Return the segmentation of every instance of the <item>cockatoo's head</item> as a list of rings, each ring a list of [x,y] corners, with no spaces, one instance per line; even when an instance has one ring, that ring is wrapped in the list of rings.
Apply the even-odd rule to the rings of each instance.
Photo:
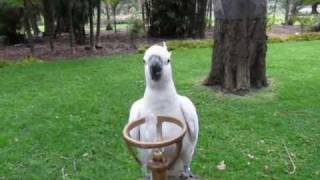
[[[169,81],[172,80],[172,72],[170,60],[171,56],[171,52],[168,51],[165,43],[163,43],[163,46],[155,45],[151,46],[150,48],[146,50],[144,57],[145,69],[145,74],[146,80],[148,85],[164,84]]]

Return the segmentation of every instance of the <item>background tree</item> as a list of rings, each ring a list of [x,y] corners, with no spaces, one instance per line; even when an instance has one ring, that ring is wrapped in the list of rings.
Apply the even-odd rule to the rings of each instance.
[[[56,1],[54,0],[43,0],[42,3],[43,8],[44,26],[45,24],[44,36],[48,36],[49,38],[49,42],[51,51],[54,51],[54,43],[53,43],[55,28],[55,5]]]
[[[117,24],[116,19],[117,7],[119,4],[121,0],[107,0],[108,4],[110,4],[112,10],[113,16],[114,31],[116,34],[117,30],[117,26],[116,28]]]
[[[312,11],[311,13],[314,14],[319,14],[318,9],[319,3],[320,5],[320,0],[303,0],[304,5],[305,4],[307,4],[311,5]]]
[[[32,57],[34,54],[34,41],[33,36],[31,32],[31,25],[30,20],[32,8],[31,7],[31,2],[27,0],[23,0],[24,14],[24,25],[25,31],[27,35],[28,42],[28,46],[29,46]]]
[[[72,13],[74,6],[74,0],[68,0],[67,3],[68,22],[69,26],[69,38],[71,53],[74,54],[76,50],[75,45],[75,38],[73,22],[73,13]]]
[[[239,94],[243,94],[247,92],[252,88],[261,88],[267,86],[266,69],[266,65],[265,60],[267,48],[266,43],[267,38],[266,33],[266,22],[267,0],[261,0],[257,1],[249,0],[216,0],[214,14],[215,12],[214,44],[211,71],[204,84],[208,86],[221,86],[225,91]]]
[[[24,38],[25,37],[16,30],[20,30],[23,25],[23,4],[18,2],[13,1],[0,0],[0,36],[5,36],[5,43],[10,45],[13,44],[20,43]]]
[[[111,20],[110,15],[110,6],[108,2],[108,0],[103,1],[105,2],[105,6],[107,18],[107,23],[106,28],[107,32],[108,30],[112,30]]]
[[[97,24],[96,31],[96,37],[95,44],[96,48],[101,48],[100,44],[99,46],[100,38],[101,22],[101,0],[97,0],[97,21],[96,26]]]
[[[157,1],[150,0],[146,0],[145,4],[146,10],[146,21],[149,26],[148,33],[150,36],[157,37],[186,37],[203,38],[204,36],[206,25],[206,20],[205,20],[207,5],[207,0],[176,1],[167,0]]]
[[[94,33],[93,20],[94,4],[93,0],[88,0],[89,6],[89,17],[90,33],[90,48],[92,51],[96,51],[95,47],[94,38]]]

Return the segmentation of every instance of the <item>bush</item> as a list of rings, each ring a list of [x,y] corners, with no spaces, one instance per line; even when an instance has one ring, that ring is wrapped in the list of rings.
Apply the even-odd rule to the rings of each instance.
[[[283,38],[275,37],[271,38],[268,38],[268,41],[266,42],[271,43],[280,43],[288,41],[287,40]]]
[[[0,1],[0,35],[2,35],[6,38],[4,38],[4,42],[8,44],[14,44],[19,43],[24,40],[24,36],[22,35],[17,33],[18,29],[19,31],[22,25],[23,12],[22,8],[6,2],[2,1]]]
[[[129,34],[131,38],[136,38],[142,35],[143,35],[144,31],[144,22],[143,24],[142,20],[138,19],[134,19],[134,21],[133,19],[129,26]]]
[[[309,41],[316,40],[320,40],[320,33],[304,33],[306,34],[291,36],[288,38],[287,37],[287,41]]]
[[[35,57],[30,57],[32,58],[25,59],[18,61],[11,62],[9,61],[4,60],[0,60],[0,68],[2,68],[13,65],[20,65],[22,66],[32,64],[42,63],[43,62],[42,60]]]
[[[294,20],[295,21],[296,21],[300,24],[301,32],[302,34],[304,31],[305,26],[312,25],[313,19],[313,17],[309,16],[296,16]]]
[[[320,15],[316,15],[313,17],[313,21],[311,31],[319,32],[320,30]]]

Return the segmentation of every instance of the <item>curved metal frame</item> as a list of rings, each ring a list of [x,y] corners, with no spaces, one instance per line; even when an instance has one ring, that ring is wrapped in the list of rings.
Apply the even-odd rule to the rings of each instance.
[[[165,121],[166,122],[172,123],[178,125],[181,129],[181,133],[176,137],[171,139],[158,142],[148,142],[138,141],[134,139],[130,136],[130,131],[135,128],[145,123],[145,118],[142,118],[127,124],[124,129],[123,132],[123,136],[127,144],[129,152],[135,159],[138,163],[142,165],[143,164],[141,161],[133,152],[132,146],[137,147],[143,149],[150,149],[161,148],[175,144],[176,146],[176,150],[175,157],[168,159],[168,161],[162,167],[154,166],[150,165],[152,169],[160,169],[167,168],[173,165],[179,156],[180,152],[181,154],[183,138],[186,133],[187,129],[186,123],[182,121],[171,117],[163,116],[158,116],[157,119],[157,129],[159,125],[162,130],[162,125]],[[162,137],[162,132],[161,135]]]

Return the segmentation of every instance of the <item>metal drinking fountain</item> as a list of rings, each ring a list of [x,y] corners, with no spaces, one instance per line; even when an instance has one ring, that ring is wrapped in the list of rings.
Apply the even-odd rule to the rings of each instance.
[[[123,131],[123,136],[127,144],[129,152],[141,166],[145,164],[138,158],[137,154],[134,153],[133,148],[138,148],[148,150],[152,150],[152,156],[147,160],[146,165],[148,169],[152,172],[152,180],[167,180],[168,177],[167,174],[168,169],[173,165],[181,153],[183,138],[185,136],[187,128],[185,122],[171,117],[162,116],[158,116],[157,119],[157,125],[156,123],[157,130],[160,130],[160,136],[159,140],[154,142],[150,142],[140,141],[135,139],[130,136],[130,132],[134,129],[146,123],[145,118],[139,119],[131,122],[126,125]],[[170,139],[164,139],[162,133],[162,127],[163,123],[169,123],[177,125],[181,130],[177,136]],[[160,150],[172,145],[175,145],[175,153],[170,157],[167,156]]]

